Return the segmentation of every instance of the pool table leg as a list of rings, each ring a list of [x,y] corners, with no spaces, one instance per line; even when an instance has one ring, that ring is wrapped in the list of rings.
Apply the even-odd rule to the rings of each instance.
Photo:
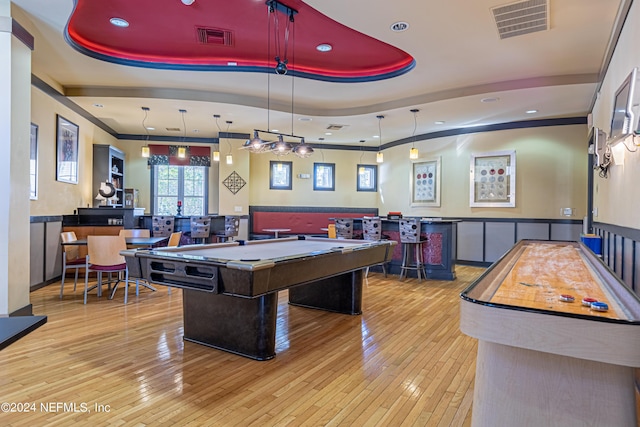
[[[307,284],[296,286],[289,289],[289,303],[293,305],[353,315],[358,315],[362,313],[362,299],[363,269],[354,271]]]
[[[275,357],[275,340],[277,309],[277,292],[254,298],[244,298],[184,289],[183,294],[184,329],[184,339],[258,360],[267,360]]]

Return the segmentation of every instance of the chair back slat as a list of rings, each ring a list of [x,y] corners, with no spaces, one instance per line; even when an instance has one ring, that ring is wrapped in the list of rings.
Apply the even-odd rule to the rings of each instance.
[[[66,257],[67,261],[73,261],[79,258],[79,247],[74,245],[75,246],[69,245],[63,245],[62,247]],[[75,232],[71,231],[66,232],[61,232],[61,239],[64,244],[65,243],[76,241],[77,239]]]
[[[120,251],[127,249],[126,241],[124,236],[87,236],[87,249],[89,257],[89,263],[102,266],[108,266],[117,265],[125,263],[125,259],[124,256],[120,255]]]
[[[125,237],[125,238],[130,237],[150,237],[150,230],[146,229],[123,229],[119,231],[119,235]]]

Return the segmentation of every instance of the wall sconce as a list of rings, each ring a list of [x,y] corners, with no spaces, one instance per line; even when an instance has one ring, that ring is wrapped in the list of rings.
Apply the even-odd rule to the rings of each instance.
[[[186,159],[186,147],[178,147],[178,158],[184,159],[185,157]]]
[[[220,160],[220,152],[218,151],[214,151],[213,154],[213,160],[217,162],[221,161]]]
[[[141,150],[141,156],[144,158],[149,158],[150,156],[150,148],[147,146],[143,146]]]

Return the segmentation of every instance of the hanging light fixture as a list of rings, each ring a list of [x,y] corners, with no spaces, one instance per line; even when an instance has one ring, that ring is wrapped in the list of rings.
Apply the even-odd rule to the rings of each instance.
[[[233,157],[231,153],[232,147],[228,137],[227,140],[227,142],[229,146],[229,151],[226,157],[226,164],[228,165],[232,165],[233,163]],[[233,122],[231,121],[226,121],[227,127],[226,132],[228,135],[230,126]]]
[[[148,116],[148,112],[150,111],[150,108],[146,107],[141,107],[144,112],[144,116],[142,121],[142,125],[145,131],[147,144],[149,139],[149,134],[148,129],[145,123]],[[148,145],[146,145],[142,147],[141,152],[141,156],[144,158],[149,158],[150,156],[150,149]]]
[[[253,138],[247,140],[243,145],[243,147],[253,153],[261,153],[269,150],[269,144],[264,141],[260,138],[257,130],[254,130]]]
[[[220,153],[219,149],[220,145],[220,138],[218,138],[218,150],[214,150],[213,153],[213,159],[215,162],[219,162],[220,160]],[[213,116],[216,120],[216,124],[217,122],[217,118],[221,117],[220,116],[215,114]],[[219,129],[219,126],[218,127]]]
[[[361,152],[359,160],[360,165],[358,169],[358,174],[361,175],[365,173],[365,168],[362,164],[363,155],[364,155],[363,145],[365,142],[365,140],[361,140],[359,141],[361,145],[360,148]]]
[[[304,136],[301,140],[300,144],[296,145],[293,149],[294,154],[299,157],[302,158],[307,158],[314,154],[314,149],[309,145],[305,143],[305,141]]]
[[[376,155],[376,162],[379,163],[383,163],[384,159],[383,152],[382,154],[381,148],[382,142],[381,121],[385,116],[383,115],[379,115],[377,116],[376,116],[378,120],[379,134],[379,149]]]
[[[227,165],[233,165],[233,157],[231,152],[232,147],[227,137],[227,141],[229,148],[228,153],[225,158]],[[213,116],[215,119],[216,125],[219,131],[218,135],[219,147],[221,143],[221,137],[222,131],[218,120],[221,116],[217,114]],[[220,157],[220,153],[219,152],[214,152],[214,160],[218,161],[219,161]],[[227,129],[226,133],[228,134],[229,128],[233,121],[226,121]],[[215,158],[217,153],[217,160]]]
[[[413,113],[414,117],[414,128],[412,137],[413,137],[412,147],[410,150],[410,156],[409,156],[411,160],[415,160],[418,159],[419,155],[419,151],[415,146],[415,137],[417,126],[417,114],[419,111],[419,109],[411,109],[413,110],[409,110]]]
[[[183,145],[186,140],[186,128],[185,115],[187,111],[184,109],[178,109],[181,114],[182,121],[183,125]],[[186,147],[182,146],[179,146],[177,152],[178,158],[184,159],[186,156]]]
[[[219,162],[220,160],[220,152],[218,151],[214,151],[213,154],[213,159],[215,162]]]
[[[271,144],[270,148],[272,153],[278,156],[282,156],[287,155],[292,151],[292,147],[289,143],[284,141],[283,135],[278,135],[278,141]]]

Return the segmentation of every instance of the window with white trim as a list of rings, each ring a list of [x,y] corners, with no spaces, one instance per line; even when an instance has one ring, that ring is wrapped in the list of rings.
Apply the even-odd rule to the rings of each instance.
[[[201,216],[207,214],[208,174],[208,168],[203,166],[187,166],[153,165],[152,170],[152,188],[153,194],[152,209],[153,215],[177,215],[178,202],[181,202],[181,216]]]

